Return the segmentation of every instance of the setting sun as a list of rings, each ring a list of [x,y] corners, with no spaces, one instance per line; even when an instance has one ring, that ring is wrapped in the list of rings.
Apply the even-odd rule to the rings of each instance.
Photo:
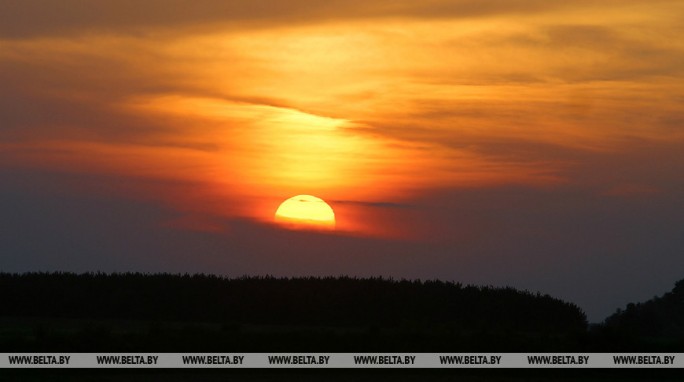
[[[322,199],[309,195],[297,195],[286,200],[280,205],[275,214],[275,222],[287,225],[291,227],[298,228],[331,229],[335,229],[335,215],[331,207]]]

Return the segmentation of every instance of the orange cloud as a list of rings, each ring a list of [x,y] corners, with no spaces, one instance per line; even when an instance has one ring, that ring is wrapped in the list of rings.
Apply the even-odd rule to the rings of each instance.
[[[379,2],[361,4],[337,2],[306,6],[294,0],[282,15],[283,4],[256,8],[244,2],[202,1],[190,12],[175,11],[172,6],[157,14],[142,11],[132,16],[132,2],[75,3],[72,12],[97,16],[69,24],[67,14],[46,12],[57,5],[47,5],[34,15],[45,23],[34,31],[15,22],[0,24],[0,79],[6,86],[0,93],[0,109],[7,122],[0,127],[5,165],[197,183],[205,197],[193,202],[197,195],[169,197],[188,210],[216,211],[222,197],[231,202],[220,213],[267,220],[278,201],[295,194],[313,194],[329,200],[402,201],[432,189],[495,187],[512,184],[533,187],[559,187],[584,181],[577,174],[591,169],[602,156],[626,157],[644,142],[655,145],[682,141],[681,81],[684,46],[676,37],[682,22],[675,16],[682,6],[671,2],[622,2],[621,6],[584,2],[552,5],[541,1],[513,1],[485,7],[473,1]],[[42,1],[34,0],[12,6],[0,19],[23,12]],[[242,207],[244,199],[261,206],[257,208]]]

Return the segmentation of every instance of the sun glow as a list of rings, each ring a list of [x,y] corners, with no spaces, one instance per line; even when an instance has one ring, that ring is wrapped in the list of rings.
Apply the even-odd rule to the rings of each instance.
[[[335,215],[333,210],[326,202],[319,198],[309,195],[297,195],[286,200],[280,205],[275,214],[275,221],[280,224],[294,228],[335,229]]]
[[[5,93],[17,93],[6,127],[0,127],[0,171],[8,166],[146,180],[135,191],[141,198],[160,199],[186,214],[245,219],[270,224],[284,195],[311,194],[346,202],[335,202],[336,230],[347,233],[407,235],[396,228],[408,210],[392,206],[427,202],[424,193],[444,195],[453,190],[514,186],[550,188],[568,185],[586,162],[607,155],[640,153],[652,144],[675,144],[684,140],[680,119],[682,87],[678,81],[684,48],[677,38],[681,12],[637,3],[626,8],[597,6],[602,12],[570,7],[543,7],[547,19],[535,13],[516,12],[504,5],[501,14],[448,17],[359,17],[320,17],[304,22],[280,18],[273,24],[212,23],[205,27],[154,28],[148,33],[91,31],[82,34],[0,39],[0,76],[12,77]],[[652,185],[624,185],[621,181],[601,188],[608,194],[649,194]],[[56,121],[49,113],[23,116],[27,105],[45,105],[64,108]],[[593,174],[585,179],[614,179]],[[113,67],[117,70],[110,76],[100,75]],[[131,196],[127,181],[123,193]],[[654,56],[644,60],[643,51]]]

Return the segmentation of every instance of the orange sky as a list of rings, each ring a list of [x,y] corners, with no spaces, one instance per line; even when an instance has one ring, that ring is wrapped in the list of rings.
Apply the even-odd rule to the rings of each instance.
[[[180,0],[131,1],[26,0],[5,2],[0,13],[0,168],[6,174],[41,174],[67,183],[68,194],[131,200],[171,209],[175,216],[158,218],[157,225],[185,231],[228,232],[224,222],[232,219],[270,226],[277,204],[293,195],[308,194],[324,198],[336,211],[338,235],[391,239],[436,244],[442,249],[499,236],[515,218],[530,219],[526,234],[558,238],[543,230],[552,217],[576,216],[579,222],[600,222],[596,205],[625,203],[633,207],[680,198],[682,188],[684,124],[684,1],[653,0],[551,2],[538,0],[489,1],[453,0],[406,1],[198,0],[191,3]],[[22,187],[56,195],[58,187],[37,187],[38,176],[23,175]],[[529,193],[540,215],[521,209],[529,196],[517,198],[514,192]],[[602,201],[551,203],[571,194]],[[642,216],[661,216],[643,206]],[[604,226],[601,237],[611,238],[611,227]],[[646,219],[632,217],[621,220],[642,224]],[[485,250],[474,245],[472,254]]]
[[[361,15],[340,4],[340,16],[308,16],[303,20],[285,21],[247,9],[243,20],[173,20],[151,20],[149,25],[127,25],[114,14],[112,20],[71,30],[66,20],[43,33],[0,39],[0,64],[10,80],[9,88],[62,109],[55,119],[38,111],[39,117],[2,129],[4,157],[17,166],[39,166],[64,171],[107,173],[198,182],[214,198],[226,197],[226,213],[262,220],[269,219],[278,201],[299,193],[315,194],[331,201],[401,202],[427,189],[521,184],[536,187],[551,187],[574,182],[568,171],[579,164],[559,153],[628,151],[636,144],[681,141],[684,136],[676,127],[681,117],[683,43],[679,39],[682,5],[677,2],[648,2],[592,3],[577,8],[529,3],[523,10],[504,6],[470,14],[471,2],[431,2],[434,8],[453,6],[452,15],[424,15],[426,9],[411,1],[385,13],[372,9]],[[198,196],[170,194],[167,201],[190,211],[199,208],[192,200]],[[355,231],[354,223],[345,224],[342,213],[342,229]],[[629,187],[659,187],[634,181]],[[604,184],[605,191],[626,185]],[[331,13],[328,8],[311,12]]]

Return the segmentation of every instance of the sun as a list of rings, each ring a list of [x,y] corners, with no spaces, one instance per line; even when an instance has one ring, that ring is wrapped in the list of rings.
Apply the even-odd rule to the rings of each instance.
[[[336,224],[334,210],[324,200],[310,195],[297,195],[286,200],[280,205],[275,214],[274,220],[278,223],[292,228],[315,229],[334,229]]]

